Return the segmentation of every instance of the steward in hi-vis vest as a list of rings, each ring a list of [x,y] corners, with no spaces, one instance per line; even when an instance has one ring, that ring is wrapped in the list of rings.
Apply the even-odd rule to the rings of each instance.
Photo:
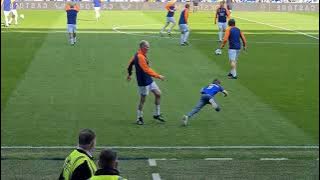
[[[73,150],[65,160],[64,164],[63,169],[60,175],[59,180],[84,180],[88,179],[93,176],[97,169],[95,164],[93,160],[92,152],[95,146],[96,142],[96,137],[95,133],[91,130],[87,129],[85,129],[80,132],[79,137],[79,144],[77,148],[78,149]]]
[[[90,180],[126,180],[125,178],[121,177],[119,172],[117,169],[118,162],[117,159],[117,153],[111,150],[107,149],[105,149],[100,153],[99,160],[99,165],[100,169],[97,170],[95,174]]]

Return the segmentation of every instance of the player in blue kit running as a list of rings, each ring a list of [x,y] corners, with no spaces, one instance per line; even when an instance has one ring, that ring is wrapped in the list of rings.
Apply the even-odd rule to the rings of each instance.
[[[100,16],[101,4],[102,0],[93,0],[95,13],[96,15],[95,16],[97,21],[98,21],[101,15]]]
[[[226,95],[227,97],[228,93],[220,84],[221,84],[220,80],[216,79],[211,83],[213,84],[210,84],[201,89],[200,94],[201,92],[201,97],[198,103],[193,109],[191,109],[193,110],[183,117],[182,122],[184,126],[187,126],[188,122],[188,121],[193,115],[197,113],[207,104],[211,104],[211,105],[218,113],[220,110],[220,109],[219,105],[215,102],[214,97],[216,94],[220,92],[224,94],[225,97]]]
[[[4,14],[5,18],[5,26],[8,27],[9,25],[9,17],[11,10],[11,0],[1,0],[1,6],[3,9]]]
[[[216,13],[214,23],[217,24],[217,20],[218,20],[218,24],[219,32],[218,31],[219,38],[219,42],[222,42],[224,35],[224,33],[227,27],[227,19],[228,19],[230,14],[229,12],[225,7],[225,1],[221,1],[220,3],[220,7],[216,10]]]

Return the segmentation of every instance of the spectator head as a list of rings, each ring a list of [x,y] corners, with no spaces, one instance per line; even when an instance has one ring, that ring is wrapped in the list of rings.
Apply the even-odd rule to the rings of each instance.
[[[230,19],[228,22],[228,25],[231,26],[235,26],[236,23],[234,19]]]
[[[111,150],[112,149],[105,149],[103,150],[102,150],[99,156],[99,160],[98,163],[99,167],[103,169],[108,168],[116,169],[118,164],[117,158],[117,154],[116,152]]]
[[[84,149],[89,150],[89,151],[95,148],[96,142],[96,136],[95,132],[91,131],[93,130],[88,129],[84,129],[80,131],[79,136],[79,142],[78,140],[79,147],[83,148]]]
[[[185,8],[189,9],[190,8],[190,4],[186,4],[185,7]]]
[[[139,44],[139,46],[141,50],[143,53],[147,53],[150,47],[150,45],[148,41],[144,40],[142,40]]]

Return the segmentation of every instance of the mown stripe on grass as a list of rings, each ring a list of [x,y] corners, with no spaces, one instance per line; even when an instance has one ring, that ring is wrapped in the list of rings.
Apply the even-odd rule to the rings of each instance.
[[[309,34],[295,30],[294,30],[280,26],[275,25],[267,23],[265,23],[261,21],[249,20],[251,19],[244,18],[237,16],[233,16],[239,19],[244,20],[251,22],[268,26],[280,29],[287,31],[289,31],[293,32],[297,34],[303,35],[307,37],[313,38],[314,39],[319,40],[319,37],[313,36]]]
[[[225,79],[226,72],[221,68],[209,57],[193,47],[182,48],[174,45],[169,41],[155,41],[148,38],[153,48],[149,55],[154,59],[153,66],[168,77],[168,81],[159,84],[165,95],[163,108],[170,121],[162,125],[149,122],[145,126],[138,128],[129,122],[135,117],[136,97],[136,84],[127,85],[123,78],[128,60],[136,50],[138,42],[142,39],[132,36],[110,36],[95,34],[79,37],[79,43],[74,47],[68,46],[66,37],[60,34],[50,34],[48,39],[31,65],[25,79],[20,83],[15,96],[11,97],[7,107],[1,116],[6,126],[2,130],[2,136],[3,144],[7,145],[28,144],[32,145],[63,144],[69,144],[77,135],[79,129],[88,127],[96,129],[101,137],[118,137],[116,138],[100,138],[101,144],[133,145],[192,145],[196,146],[217,145],[283,145],[315,144],[316,141],[292,124],[284,117],[270,106],[264,103],[248,89],[239,82]],[[187,128],[181,128],[177,123],[181,116],[191,110],[198,100],[199,96],[199,89],[211,81],[215,76],[223,80],[223,84],[230,93],[230,97],[222,99],[219,95],[216,100],[222,105],[222,112],[216,113],[206,108],[191,121],[191,126]],[[53,105],[49,105],[51,96],[55,100]],[[107,45],[112,43],[112,47]],[[148,111],[151,106],[147,106]]]

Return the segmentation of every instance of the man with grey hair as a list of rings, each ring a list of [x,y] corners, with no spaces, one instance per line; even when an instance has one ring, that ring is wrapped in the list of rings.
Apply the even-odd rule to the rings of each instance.
[[[148,41],[142,40],[139,44],[139,49],[136,54],[132,57],[129,63],[129,65],[127,69],[128,73],[127,80],[131,81],[132,70],[133,66],[135,67],[136,75],[140,96],[140,101],[138,106],[137,115],[137,121],[136,121],[138,125],[142,125],[144,124],[143,117],[143,108],[145,101],[146,97],[149,93],[150,90],[155,96],[155,112],[153,118],[159,121],[164,122],[165,122],[164,118],[161,116],[160,109],[160,104],[161,92],[159,88],[155,82],[153,81],[152,77],[164,80],[164,76],[161,75],[157,73],[152,69],[150,68],[149,64],[150,62],[147,57],[147,53],[150,47],[150,45]]]

